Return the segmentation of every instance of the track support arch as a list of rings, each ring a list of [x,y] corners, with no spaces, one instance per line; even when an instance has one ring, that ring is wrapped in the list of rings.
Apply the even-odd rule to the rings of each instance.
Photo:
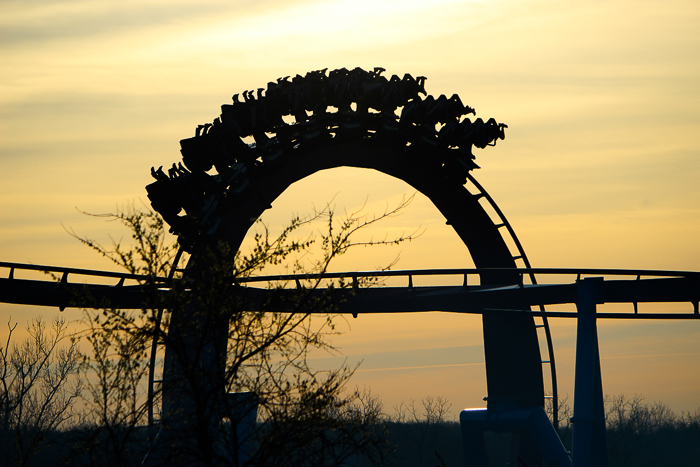
[[[521,282],[514,259],[498,229],[478,201],[478,197],[463,186],[471,170],[477,168],[471,148],[483,148],[504,138],[504,124],[465,117],[475,110],[462,104],[458,96],[435,98],[425,93],[423,77],[383,78],[381,68],[373,71],[340,69],[326,75],[325,70],[269,83],[265,94],[246,91],[241,102],[235,95],[233,105],[223,105],[221,116],[209,124],[199,126],[194,137],[181,141],[183,162],[165,171],[151,169],[156,182],[147,187],[152,206],[161,213],[191,257],[183,276],[190,281],[207,274],[206,256],[212,245],[223,241],[231,255],[236,252],[250,227],[287,187],[315,172],[342,166],[373,169],[404,181],[430,199],[465,244],[477,268],[500,268],[480,275],[482,285],[512,285]],[[544,395],[541,360],[535,324],[531,316],[493,311],[483,315],[489,407],[543,407]],[[208,352],[189,348],[187,342],[201,342],[201,337],[194,334],[199,313],[195,306],[173,310],[169,332],[172,340],[186,343],[179,351],[167,348],[163,380],[163,420],[176,430],[188,430],[186,374],[192,371],[220,371],[221,363],[210,359],[223,345],[214,338]],[[297,123],[285,124],[282,116],[292,115]],[[523,457],[535,459],[536,455],[523,448]],[[255,143],[245,145],[243,138],[252,137]]]

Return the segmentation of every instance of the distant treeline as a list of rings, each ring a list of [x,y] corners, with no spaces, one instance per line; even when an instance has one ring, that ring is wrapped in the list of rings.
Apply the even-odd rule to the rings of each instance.
[[[606,397],[606,419],[610,467],[653,467],[700,466],[700,407],[696,412],[676,414],[663,402],[646,402],[643,396],[616,395]],[[388,440],[395,448],[388,465],[426,467],[463,466],[463,454],[460,427],[447,401],[440,397],[423,399],[418,405],[415,401],[394,408],[394,413],[387,416],[387,426]],[[510,434],[485,433],[485,438],[491,466],[507,466],[510,443]],[[572,427],[570,420],[573,414],[570,402],[566,398],[560,402],[559,413],[560,425],[559,434],[567,450],[571,451]],[[370,465],[358,463],[358,466]]]
[[[700,408],[693,413],[674,414],[668,406],[660,402],[647,403],[642,396],[620,395],[606,398],[606,415],[610,463],[611,467],[633,466],[637,467],[690,466],[700,465]],[[460,466],[464,463],[460,428],[456,415],[447,399],[439,397],[427,397],[418,402],[402,403],[385,413],[382,425],[376,428],[384,431],[387,444],[392,448],[382,464],[387,466],[426,467]],[[140,465],[148,448],[148,428],[139,428],[128,437],[102,430],[99,426],[87,425],[50,431],[46,436],[45,447],[25,463],[15,457],[2,459],[1,465],[50,466],[133,466]],[[510,441],[510,434],[486,433],[486,442],[492,466],[506,465]],[[571,409],[567,400],[563,400],[560,407],[560,436],[567,449],[571,449],[572,428],[570,423]],[[5,431],[3,441],[11,445],[26,442],[20,434]],[[347,465],[361,467],[373,465],[362,458],[353,458]],[[129,439],[129,444],[122,445],[113,444],[117,439]],[[382,404],[376,395],[372,404]]]

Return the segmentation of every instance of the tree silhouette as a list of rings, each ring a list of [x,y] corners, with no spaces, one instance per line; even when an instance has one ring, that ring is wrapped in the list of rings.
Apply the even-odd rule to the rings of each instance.
[[[385,453],[379,412],[363,402],[362,393],[345,389],[354,369],[344,365],[333,371],[319,371],[309,364],[308,355],[314,348],[334,352],[328,337],[336,333],[333,311],[338,299],[337,291],[350,291],[352,286],[370,286],[372,279],[358,284],[343,278],[333,282],[323,278],[333,260],[355,246],[398,244],[413,237],[409,234],[390,239],[357,241],[353,238],[362,229],[396,213],[408,204],[410,199],[374,218],[356,212],[339,219],[329,207],[306,218],[296,218],[275,238],[262,223],[248,254],[211,250],[205,275],[185,282],[178,273],[164,295],[161,277],[169,273],[178,247],[166,244],[163,222],[157,214],[131,208],[109,217],[122,223],[131,233],[133,245],[117,242],[107,248],[90,239],[78,237],[80,241],[135,274],[143,274],[142,285],[146,298],[143,310],[102,309],[102,313],[87,312],[92,350],[82,367],[96,375],[90,388],[96,435],[102,442],[91,444],[114,465],[125,465],[133,455],[137,427],[145,422],[148,400],[144,391],[149,341],[156,335],[180,358],[181,341],[192,338],[170,330],[170,311],[194,302],[206,316],[200,322],[211,329],[196,329],[202,340],[193,344],[203,353],[216,352],[208,373],[184,365],[186,357],[175,363],[185,366],[185,381],[176,383],[178,391],[185,387],[195,405],[174,414],[196,418],[187,422],[196,429],[185,434],[174,430],[160,437],[146,462],[155,465],[174,462],[198,465],[341,465],[361,454],[378,463]],[[244,279],[255,276],[271,266],[284,266],[300,276],[291,288],[287,282],[271,284],[265,289],[240,285]],[[300,228],[319,221],[326,226],[314,235],[300,239],[293,238]],[[226,394],[253,394],[256,404],[242,403],[240,398]],[[241,431],[252,411],[257,411],[257,423]],[[159,328],[159,311],[165,309],[162,332]],[[210,345],[212,340],[226,343],[225,348]],[[177,420],[165,418],[163,424],[177,424]],[[255,300],[255,311],[245,307]]]
[[[27,465],[32,457],[46,446],[47,435],[73,417],[75,403],[82,390],[82,381],[76,377],[80,360],[76,341],[68,335],[65,319],[55,317],[49,330],[40,316],[27,325],[28,337],[20,344],[12,343],[12,336],[18,326],[8,321],[8,334],[4,346],[0,348],[0,466],[9,465],[14,460],[15,465]],[[7,444],[13,439],[13,453]],[[60,345],[68,339],[67,347]]]

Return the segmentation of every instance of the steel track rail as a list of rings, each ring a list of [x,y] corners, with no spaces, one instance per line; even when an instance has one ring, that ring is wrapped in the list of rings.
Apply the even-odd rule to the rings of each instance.
[[[231,278],[232,283],[273,282],[278,281],[290,281],[321,278],[336,279],[340,278],[421,276],[478,275],[488,272],[498,272],[513,271],[508,268],[437,268],[433,269],[409,269],[405,270],[328,272],[319,275],[313,274],[293,274],[265,275]],[[700,279],[700,271],[644,269],[594,268],[536,268],[527,267],[516,269],[520,274],[592,276],[669,277],[683,277]],[[140,281],[148,280],[150,276],[108,271],[32,264],[0,261],[0,268],[10,269],[10,275],[7,279],[13,279],[14,274],[13,270],[39,271],[49,273],[64,273],[76,275],[135,280]],[[166,284],[170,279],[165,276],[157,276],[152,279],[159,283]]]
[[[37,291],[40,285],[43,293],[47,290],[57,291],[68,285],[79,285],[68,282],[68,275],[119,279],[118,284],[111,286],[99,284],[90,286],[103,290],[107,289],[117,296],[128,288],[133,294],[133,287],[123,287],[124,280],[145,281],[150,280],[162,284],[163,293],[168,291],[174,280],[175,266],[168,277],[155,277],[107,271],[5,262],[0,262],[0,268],[10,269],[7,279],[0,279],[0,285],[7,284],[0,288],[0,302],[6,301],[6,291],[12,285],[25,284]],[[324,278],[330,279],[349,278],[355,281],[361,277],[408,277],[408,285],[405,289],[421,290],[425,288],[412,286],[413,276],[457,275],[465,277],[495,270],[493,269],[453,269],[337,272],[325,274],[321,276],[307,275],[281,275],[248,277],[231,279],[233,283],[248,284],[306,280]],[[548,275],[575,275],[577,280],[585,275],[620,276],[636,277],[632,280],[615,282],[627,282],[634,286],[643,276],[669,278],[700,280],[700,273],[687,271],[641,270],[581,268],[533,268],[529,266],[525,268],[518,268],[518,272],[533,278],[535,274]],[[624,300],[635,304],[635,313],[615,313],[605,312],[597,313],[596,317],[602,319],[633,319],[656,320],[699,319],[697,297],[694,302],[694,313],[637,313],[636,300]],[[38,271],[55,275],[62,275],[60,281],[29,281],[15,278],[15,270]],[[156,332],[151,350],[148,397],[151,402],[154,398],[155,360],[159,336]],[[577,312],[547,311],[540,304],[539,311],[530,311],[533,315],[543,318],[576,318]],[[559,402],[553,385],[552,403],[555,410]],[[34,299],[36,304],[44,304],[37,299],[40,294],[28,292]],[[149,411],[149,422],[153,423],[152,407]],[[548,334],[548,348],[551,344],[551,334]],[[470,286],[477,291],[472,293],[479,293],[478,287]],[[522,309],[510,311],[522,313]],[[60,308],[67,306],[64,301]],[[157,316],[162,317],[162,309]],[[554,359],[550,352],[550,362]],[[32,303],[30,298],[26,303]]]

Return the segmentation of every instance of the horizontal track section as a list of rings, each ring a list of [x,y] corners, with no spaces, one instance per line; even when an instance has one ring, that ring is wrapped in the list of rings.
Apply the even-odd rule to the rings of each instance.
[[[466,313],[484,313],[494,309],[519,310],[538,305],[573,304],[577,301],[576,282],[560,284],[520,284],[502,287],[474,285],[470,286],[382,287],[336,290],[340,313],[377,313],[435,311]],[[17,279],[12,276],[15,269],[29,269],[57,273],[145,280],[145,276],[88,270],[7,263],[0,263],[0,268],[10,268],[9,277],[0,279],[0,302],[46,306],[95,308],[107,305],[124,308],[139,308],[143,300],[139,286],[108,285],[71,283],[66,280],[48,281]],[[698,301],[700,297],[700,272],[645,270],[575,269],[523,269],[518,272],[543,274],[574,275],[632,276],[637,278],[626,280],[604,280],[604,295],[599,303],[691,302],[695,310],[686,314],[616,313],[598,313],[601,318],[669,319],[694,318],[698,316]],[[480,274],[484,269],[436,269],[438,270],[376,271],[329,273],[322,277],[331,279],[376,276],[381,277],[400,276]],[[245,302],[248,309],[258,309],[270,294],[298,294],[296,287],[283,290],[241,286],[234,288],[232,293]],[[300,275],[262,276],[234,279],[235,283],[302,281],[311,277]],[[548,317],[573,317],[575,312],[545,312]],[[169,288],[164,285],[160,290],[166,303]],[[523,312],[538,315],[542,312],[528,310]],[[312,293],[326,293],[322,288]],[[642,276],[656,277],[642,280]]]
[[[688,271],[644,270],[578,268],[517,268],[516,272],[520,274],[565,275],[588,276],[622,275],[627,276],[684,277],[693,277],[700,278],[700,272]],[[505,271],[513,273],[513,269],[505,268],[470,268],[466,269],[431,269],[409,270],[373,271],[340,272],[323,274],[324,278],[330,279],[360,277],[398,277],[442,275],[478,275],[488,272],[498,272]],[[237,278],[236,281],[241,283],[248,282],[260,282],[291,281],[296,279],[317,278],[315,275],[290,275],[255,276],[243,278]]]
[[[135,280],[144,280],[148,277],[144,275],[138,275],[126,273],[106,271],[95,270],[54,266],[38,265],[21,263],[5,262],[0,262],[0,268],[5,268],[10,269],[10,278],[12,278],[15,270],[40,271],[48,274],[52,273],[57,274],[70,274],[84,276],[91,276],[111,278]],[[163,282],[164,284],[168,279],[165,277],[155,277],[157,283]]]
[[[564,275],[587,276],[614,276],[621,275],[626,276],[675,277],[700,278],[700,271],[679,271],[636,269],[575,268],[518,268],[517,272],[521,274]],[[331,279],[361,277],[398,277],[442,275],[447,276],[479,275],[488,272],[514,272],[509,268],[446,268],[444,269],[431,269],[371,271],[329,272],[322,274],[323,278]],[[116,272],[64,267],[5,262],[0,262],[0,268],[10,269],[12,274],[12,270],[31,270],[52,273],[116,278],[121,279],[146,280],[148,276]],[[231,280],[237,283],[291,281],[305,279],[313,279],[320,276],[314,275],[285,274],[287,275],[267,275],[244,277],[239,277]],[[166,283],[169,279],[165,277],[155,277],[156,282]]]

